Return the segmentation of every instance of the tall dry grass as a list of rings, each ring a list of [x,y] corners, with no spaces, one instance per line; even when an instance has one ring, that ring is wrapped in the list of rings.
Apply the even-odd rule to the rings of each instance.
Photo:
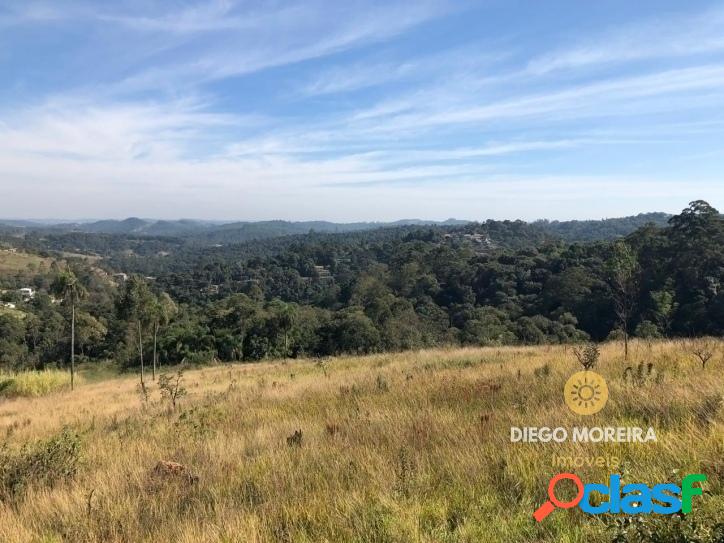
[[[610,401],[602,413],[589,417],[577,417],[563,405],[563,381],[578,368],[569,346],[435,350],[357,357],[220,366],[187,372],[183,380],[189,393],[173,411],[152,383],[149,402],[142,401],[132,376],[82,386],[75,392],[37,398],[20,398],[0,403],[0,430],[9,451],[19,451],[26,443],[45,443],[66,428],[79,438],[81,457],[76,472],[48,481],[29,481],[20,494],[6,498],[0,506],[0,541],[41,541],[316,542],[611,541],[616,533],[616,518],[586,516],[577,510],[557,511],[539,526],[532,518],[532,511],[545,500],[546,481],[561,469],[552,465],[554,456],[617,457],[626,481],[654,483],[674,480],[691,471],[708,474],[707,495],[697,499],[690,519],[711,530],[723,507],[722,480],[724,473],[724,434],[718,397],[724,390],[722,342],[715,343],[717,354],[703,371],[684,342],[634,343],[627,373],[620,344],[605,345],[598,370],[609,381]],[[654,426],[659,439],[655,444],[510,443],[510,426]],[[197,482],[152,474],[158,460],[178,461],[199,478]],[[604,482],[612,469],[595,465],[575,469],[584,480]],[[639,362],[654,364],[637,379]],[[286,439],[301,429],[301,443]]]

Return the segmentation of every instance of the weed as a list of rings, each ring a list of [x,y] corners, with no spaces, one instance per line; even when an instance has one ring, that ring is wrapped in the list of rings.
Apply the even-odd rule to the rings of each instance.
[[[695,416],[700,425],[707,427],[712,424],[723,403],[721,394],[711,394],[704,397],[698,405],[694,409]]]
[[[343,385],[339,387],[339,392],[340,396],[344,397],[349,396],[358,396],[362,393],[362,389],[358,385],[354,384],[350,386]]]
[[[196,484],[199,480],[199,476],[195,474],[186,466],[176,462],[164,461],[162,460],[157,463],[152,472],[152,476],[156,478],[168,480],[176,480],[183,481],[189,484]]]
[[[611,543],[719,543],[724,540],[724,522],[718,522],[713,519],[698,519],[691,515],[684,515],[680,513],[670,517],[655,515],[639,516],[611,516],[607,518],[609,529],[612,534]]]
[[[573,352],[578,361],[585,371],[593,369],[597,365],[600,355],[600,351],[596,344],[592,343],[589,343],[582,347],[574,347]]]
[[[247,478],[243,478],[239,487],[239,491],[242,502],[247,506],[252,508],[257,507],[263,504],[265,500],[263,492],[257,483],[253,479]]]
[[[183,370],[178,370],[174,377],[164,373],[159,376],[158,385],[163,399],[170,401],[174,410],[175,410],[179,399],[187,395],[187,391],[184,387],[182,382],[183,376]]]
[[[302,446],[302,439],[303,435],[301,430],[296,430],[294,433],[286,438],[287,445],[290,447],[298,447],[298,448]]]
[[[396,482],[395,489],[403,496],[407,498],[411,496],[415,478],[417,471],[417,464],[412,454],[409,449],[403,446],[398,450],[395,469]]]
[[[68,429],[64,430],[46,440],[28,444],[16,451],[11,451],[6,448],[0,451],[0,493],[4,499],[17,499],[29,486],[52,487],[58,483],[73,479],[77,473],[80,460],[81,447],[80,438],[76,433]]]
[[[325,428],[326,432],[328,436],[333,437],[337,435],[339,433],[340,429],[339,425],[332,423],[326,423]]]
[[[383,375],[379,374],[378,374],[376,378],[376,386],[377,390],[381,392],[385,392],[389,391],[389,386],[386,379],[385,379]]]
[[[149,397],[150,393],[144,381],[141,381],[137,386],[137,391],[143,406],[147,406],[149,401]]]
[[[540,378],[546,382],[551,372],[551,367],[549,363],[545,363],[545,364],[541,366],[534,369],[534,375],[538,378]]]
[[[714,355],[713,345],[708,341],[703,340],[693,344],[691,352],[700,362],[703,370],[705,369],[708,362]]]
[[[214,433],[220,422],[224,414],[219,407],[212,405],[203,405],[199,406],[195,406],[187,410],[182,411],[173,426],[178,430],[198,441],[203,439]]]
[[[645,385],[649,381],[653,380],[660,384],[661,379],[654,368],[654,364],[650,362],[646,363],[640,362],[634,371],[633,366],[628,366],[625,368],[623,378],[626,383],[635,385],[640,387]]]
[[[317,367],[321,369],[324,375],[324,376],[328,378],[329,376],[327,365],[324,359],[319,359],[316,364]]]

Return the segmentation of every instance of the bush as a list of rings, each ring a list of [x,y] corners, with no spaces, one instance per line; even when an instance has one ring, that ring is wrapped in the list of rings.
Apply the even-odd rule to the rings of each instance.
[[[183,370],[178,370],[175,376],[172,377],[165,373],[160,375],[158,383],[159,388],[162,398],[171,402],[173,408],[175,409],[179,399],[187,395],[187,391],[183,385]]]
[[[589,343],[582,347],[574,347],[573,352],[583,369],[587,371],[593,369],[597,364],[600,354],[598,347],[593,343]]]
[[[6,448],[0,450],[0,495],[4,499],[17,499],[29,486],[52,487],[58,483],[72,479],[77,473],[80,457],[80,436],[69,429],[65,429],[58,434],[44,441],[27,444],[17,451],[13,451]]]
[[[44,370],[42,371],[29,371],[13,373],[4,373],[0,374],[0,396],[9,397],[37,397],[46,395],[56,391],[65,390],[70,388],[70,375],[68,372],[59,370]],[[76,375],[76,384],[78,381],[78,375]]]
[[[648,320],[643,320],[636,328],[634,334],[638,337],[648,339],[660,338],[662,337],[657,325],[652,322]]]
[[[677,514],[670,518],[653,515],[649,516],[638,516],[618,518],[612,516],[608,521],[609,527],[612,531],[611,543],[719,543],[724,540],[724,523],[706,515],[698,515],[696,519],[691,515]]]

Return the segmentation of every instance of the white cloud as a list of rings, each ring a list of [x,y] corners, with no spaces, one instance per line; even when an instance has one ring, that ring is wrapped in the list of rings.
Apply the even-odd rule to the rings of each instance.
[[[331,4],[324,2],[309,2],[289,5],[283,8],[216,19],[196,21],[200,28],[192,28],[192,34],[213,29],[215,24],[221,27],[214,33],[205,32],[190,44],[196,44],[193,52],[181,62],[169,61],[135,73],[121,82],[119,88],[126,91],[173,88],[180,84],[198,84],[231,77],[236,77],[272,68],[320,58],[353,48],[386,40],[445,12],[445,6],[440,2],[428,0],[421,2],[389,2],[372,8],[362,3]],[[186,26],[163,19],[154,21],[163,28],[166,24],[173,34],[184,31]]]
[[[479,42],[421,55],[396,50],[389,40],[446,12],[451,6],[435,2],[390,2],[371,10],[362,2],[334,4],[319,1],[261,5],[253,10],[246,4],[222,0],[171,11],[161,2],[153,12],[144,4],[97,8],[76,1],[65,13],[54,4],[31,4],[6,16],[16,24],[44,24],[52,20],[81,21],[97,30],[110,77],[102,82],[90,78],[82,89],[48,90],[17,106],[0,108],[0,201],[18,201],[12,196],[27,190],[43,196],[21,201],[13,212],[28,216],[144,215],[157,217],[391,219],[403,216],[480,218],[519,215],[527,218],[589,216],[657,209],[672,211],[670,201],[702,196],[722,203],[722,185],[714,174],[686,183],[663,169],[643,175],[635,155],[644,146],[721,136],[724,66],[717,57],[681,60],[684,56],[719,51],[718,22],[712,18],[698,42],[692,27],[678,35],[670,26],[650,23],[602,35],[601,40],[516,62],[507,51],[486,50]],[[285,89],[266,101],[252,85],[247,94],[266,109],[263,116],[244,104],[244,96],[223,96],[216,82],[356,49],[355,62],[293,67],[294,92]],[[557,73],[624,60],[674,56],[678,62],[622,72],[555,79]],[[577,159],[579,154],[604,156],[609,146],[628,159],[618,169]],[[342,93],[377,86],[364,102],[351,100]],[[634,48],[638,28],[644,29],[649,48]],[[717,155],[705,147],[698,156],[714,162]],[[224,92],[233,95],[239,88],[229,84]]]
[[[528,64],[526,73],[541,75],[558,70],[575,69],[605,64],[615,64],[648,59],[682,57],[724,51],[724,9],[718,8],[693,15],[681,15],[656,18],[608,30],[593,38],[589,38],[566,48],[543,54],[532,59]]]
[[[316,74],[313,79],[302,87],[301,93],[311,96],[315,96],[354,91],[393,82],[406,81],[419,82],[444,81],[448,84],[453,80],[459,81],[464,78],[469,85],[472,78],[468,74],[480,73],[490,70],[492,66],[505,60],[509,55],[507,51],[495,52],[487,51],[483,43],[469,43],[463,48],[455,48],[409,60],[399,60],[367,59],[350,64],[340,64]],[[474,79],[478,85],[482,82],[479,77]]]
[[[507,120],[583,118],[623,115],[641,116],[654,112],[671,111],[700,106],[723,105],[724,97],[717,92],[724,84],[724,63],[663,71],[639,76],[614,78],[541,93],[516,96],[490,102],[484,105],[473,104],[477,97],[465,94],[458,97],[457,107],[444,107],[454,101],[449,98],[440,106],[440,101],[428,98],[422,100],[419,92],[410,97],[399,100],[391,106],[386,104],[356,113],[352,119],[366,122],[366,130],[381,133],[402,133],[406,130],[429,128],[436,126],[468,125]],[[656,101],[660,97],[666,97],[666,101]],[[692,103],[692,96],[697,96],[696,101]]]
[[[36,160],[43,156],[69,156],[79,160],[90,159],[107,161],[122,160],[132,160],[138,157],[178,157],[184,154],[185,147],[193,142],[198,145],[213,137],[214,131],[239,126],[244,123],[253,124],[255,120],[227,114],[210,113],[202,109],[198,103],[181,101],[158,104],[117,104],[111,105],[75,103],[71,100],[55,100],[7,118],[0,127],[0,146],[5,152],[34,156]]]

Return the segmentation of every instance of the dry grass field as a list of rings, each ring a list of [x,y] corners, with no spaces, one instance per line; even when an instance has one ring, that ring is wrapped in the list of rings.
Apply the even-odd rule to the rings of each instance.
[[[40,256],[22,252],[0,249],[0,274],[12,274],[30,269],[36,270],[44,267],[48,270],[54,259],[40,257]]]
[[[622,473],[626,482],[680,482],[683,473],[706,473],[705,496],[695,498],[694,512],[685,518],[646,518],[638,532],[653,532],[652,541],[713,541],[723,504],[724,430],[721,394],[724,389],[723,343],[713,343],[716,353],[704,370],[684,342],[633,343],[628,376],[620,344],[605,344],[597,371],[607,379],[611,398],[602,412],[586,418],[572,414],[561,400],[565,378],[580,368],[569,347],[516,347],[440,350],[317,360],[277,361],[243,365],[224,365],[186,371],[181,382],[187,391],[174,409],[148,377],[149,399],[143,402],[135,376],[120,377],[37,398],[17,398],[0,402],[0,435],[4,442],[0,472],[0,542],[321,542],[636,541],[635,526],[624,527],[620,516],[587,516],[578,510],[557,511],[538,525],[531,512],[545,501],[548,478],[563,470],[552,465],[554,455],[617,458],[618,469],[584,466],[575,470],[585,481],[605,482],[610,472]],[[510,426],[577,426],[654,426],[659,441],[643,444],[510,443]],[[186,469],[154,470],[160,460],[181,463]]]

